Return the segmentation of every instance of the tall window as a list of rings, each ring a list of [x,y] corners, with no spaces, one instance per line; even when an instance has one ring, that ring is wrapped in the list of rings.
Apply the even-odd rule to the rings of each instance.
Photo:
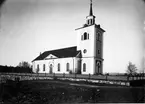
[[[69,63],[67,63],[66,66],[66,71],[69,71]]]
[[[100,54],[100,50],[98,50],[98,54]]]
[[[86,72],[86,63],[83,63],[83,72]]]
[[[43,64],[43,71],[45,71],[45,64]]]
[[[53,65],[51,63],[49,66],[49,73],[52,74],[53,72]]]
[[[91,23],[89,24],[93,24],[92,18],[90,21]]]
[[[88,39],[87,38],[87,33],[85,31],[84,36],[84,40]]]
[[[87,35],[87,39],[89,39],[89,32]]]
[[[58,63],[58,71],[60,71],[60,63]]]
[[[36,73],[40,72],[39,71],[39,65],[38,63]]]

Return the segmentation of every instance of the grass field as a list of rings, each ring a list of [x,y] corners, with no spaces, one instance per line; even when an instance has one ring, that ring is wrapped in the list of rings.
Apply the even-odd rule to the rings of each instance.
[[[145,92],[143,87],[125,87],[121,86],[105,85],[97,85],[99,84],[94,85],[90,85],[85,83],[81,83],[77,82],[78,83],[68,81],[48,80],[38,80],[36,81],[23,81],[19,82],[9,81],[7,83],[3,84],[0,85],[0,103],[7,104],[45,104],[64,103],[97,103],[95,102],[102,103],[129,103],[144,102],[144,100],[143,96]]]

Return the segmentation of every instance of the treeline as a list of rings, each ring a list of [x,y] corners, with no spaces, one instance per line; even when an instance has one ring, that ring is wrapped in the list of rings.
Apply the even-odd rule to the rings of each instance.
[[[9,72],[7,73],[32,73],[32,68],[28,67],[22,67],[16,66],[18,67],[8,66],[4,66],[0,65],[0,72],[3,73],[4,72],[5,73]]]

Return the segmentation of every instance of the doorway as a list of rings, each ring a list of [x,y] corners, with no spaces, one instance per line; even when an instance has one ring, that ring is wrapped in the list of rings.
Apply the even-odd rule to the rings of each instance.
[[[49,69],[49,73],[52,74],[53,72],[53,66],[54,65],[50,64]]]
[[[96,70],[97,74],[101,74],[101,64],[98,60],[97,65],[97,72]]]

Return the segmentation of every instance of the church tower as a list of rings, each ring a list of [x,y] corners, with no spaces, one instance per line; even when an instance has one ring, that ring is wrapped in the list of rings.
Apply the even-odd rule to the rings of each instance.
[[[82,57],[81,60],[81,73],[84,74],[98,74],[103,73],[103,34],[105,31],[99,26],[101,25],[96,25],[95,22],[95,16],[93,14],[92,4],[92,0],[90,0],[90,7],[89,14],[86,18],[86,23],[82,26],[84,27],[78,28],[76,29],[77,35],[77,48],[78,52],[80,49]]]

